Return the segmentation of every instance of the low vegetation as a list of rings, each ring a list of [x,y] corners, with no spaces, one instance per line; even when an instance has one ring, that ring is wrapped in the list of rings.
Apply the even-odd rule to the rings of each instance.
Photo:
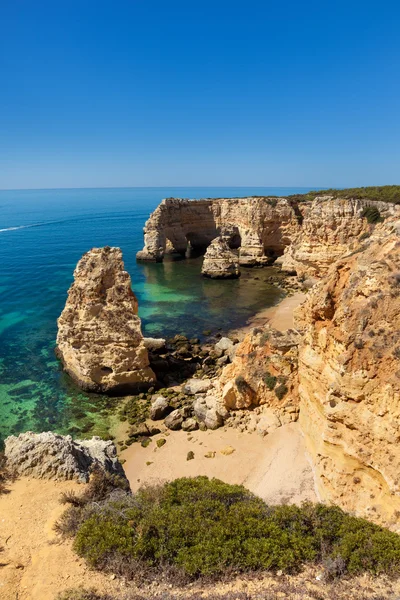
[[[113,593],[113,594],[97,592],[91,589],[77,588],[67,590],[59,594],[55,600],[198,600],[256,600],[370,600],[387,600],[395,597],[391,591],[391,586],[387,582],[378,584],[382,589],[382,593],[376,593],[366,581],[354,588],[350,582],[339,580],[328,583],[324,582],[322,586],[314,584],[306,586],[304,581],[292,581],[284,577],[279,579],[266,589],[261,586],[257,585],[257,591],[245,591],[231,590],[220,593],[211,589],[182,592],[180,589],[178,593],[164,590],[160,594],[159,590],[153,592],[149,590],[144,593],[131,590]]]
[[[117,478],[97,472],[81,498],[71,494],[62,498],[71,505],[57,525],[57,530],[64,535],[74,536],[74,550],[93,567],[122,575],[128,578],[166,576],[175,581],[182,581],[204,576],[219,577],[228,573],[247,573],[263,571],[295,573],[308,564],[321,564],[331,577],[368,572],[375,574],[400,572],[400,536],[366,521],[347,514],[337,507],[306,503],[301,506],[269,506],[243,487],[204,477],[178,479],[162,486],[144,487],[135,496],[126,491],[126,484]]]
[[[389,186],[375,186],[355,188],[321,190],[317,191],[312,191],[305,194],[296,194],[288,197],[298,202],[313,201],[317,196],[326,195],[332,196],[335,198],[352,198],[386,202],[396,204],[400,204],[400,185],[393,185]]]
[[[383,219],[381,216],[379,209],[375,206],[368,206],[363,209],[363,210],[361,214],[362,217],[367,219],[368,223],[373,224],[383,221]]]

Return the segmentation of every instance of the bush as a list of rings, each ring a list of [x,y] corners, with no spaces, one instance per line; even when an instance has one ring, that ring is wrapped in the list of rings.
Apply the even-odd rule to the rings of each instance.
[[[368,223],[372,224],[383,221],[383,219],[381,216],[379,209],[375,206],[369,206],[364,208],[361,214],[362,217],[367,219]]]
[[[305,194],[296,194],[287,197],[296,202],[312,201],[318,196],[328,195],[337,198],[348,198],[361,199],[386,202],[396,204],[400,204],[400,185],[391,185],[386,186],[373,186],[356,188],[336,189],[329,189],[309,192]]]
[[[363,520],[346,515],[340,508],[308,503],[301,506],[269,506],[243,487],[204,477],[179,479],[161,486],[143,488],[135,496],[111,497],[100,505],[85,508],[86,514],[78,529],[74,544],[75,551],[95,567],[131,577],[150,569],[159,576],[167,571],[177,577],[220,576],[227,572],[248,572],[261,570],[295,572],[308,563],[328,564],[331,573],[392,573],[400,571],[400,536]]]
[[[118,490],[128,496],[129,494],[129,482],[120,476],[108,473],[99,468],[95,468],[92,473],[90,480],[83,493],[78,496],[74,491],[68,491],[61,494],[60,501],[63,504],[70,504],[68,508],[55,523],[54,527],[55,531],[64,537],[71,537],[75,536],[80,526],[92,513],[92,509],[94,502],[98,507],[102,503],[106,503]]]
[[[240,375],[236,377],[235,382],[236,386],[240,393],[244,394],[245,393],[249,391],[250,386],[242,375]]]
[[[281,384],[275,388],[275,394],[279,400],[282,400],[287,393],[288,391],[288,387],[283,383]]]
[[[269,371],[267,371],[264,376],[264,382],[269,390],[273,390],[275,388],[277,381],[277,377],[271,375]]]

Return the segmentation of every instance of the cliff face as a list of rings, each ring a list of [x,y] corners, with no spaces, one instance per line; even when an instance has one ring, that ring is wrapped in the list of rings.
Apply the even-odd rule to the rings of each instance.
[[[304,207],[304,215],[301,229],[289,246],[285,250],[284,256],[279,260],[284,270],[295,272],[299,275],[319,276],[326,273],[332,263],[357,248],[363,236],[368,235],[372,228],[366,219],[361,216],[364,209],[368,206],[376,206],[382,215],[386,217],[396,213],[396,206],[387,203],[353,199],[334,199],[327,197],[321,197]]]
[[[144,229],[145,245],[143,250],[136,255],[139,260],[161,261],[165,253],[173,251],[183,254],[191,250],[204,252],[214,238],[221,235],[228,241],[230,248],[239,249],[239,262],[243,265],[265,264],[283,253],[284,249],[299,230],[299,218],[289,201],[285,199],[252,198],[212,199],[194,201],[170,198],[162,201],[147,221]]]
[[[299,371],[300,421],[315,468],[316,480],[322,498],[378,522],[393,525],[398,519],[400,508],[400,481],[398,469],[400,455],[400,221],[392,219],[377,227],[373,236],[365,240],[359,251],[333,265],[326,278],[311,291],[306,302],[297,310],[297,325],[302,333],[302,342],[299,347]]]
[[[74,282],[69,290],[66,305],[58,321],[57,353],[69,375],[85,390],[104,393],[119,392],[145,386],[156,379],[149,365],[148,353],[143,341],[140,319],[137,314],[138,308],[137,300],[131,289],[130,275],[125,271],[120,248],[105,247],[91,250],[85,254],[79,262],[74,273]]]
[[[226,239],[230,247],[239,250],[239,265],[249,266],[266,264],[277,258],[283,269],[301,275],[322,276],[333,262],[357,248],[363,235],[369,233],[372,227],[362,215],[363,209],[368,206],[376,206],[385,218],[397,213],[395,205],[367,200],[333,198],[329,196],[321,196],[310,202],[298,202],[292,199],[278,198],[253,198],[211,199],[195,201],[176,199],[164,199],[150,217],[145,226],[145,245],[143,250],[136,255],[139,260],[161,261],[165,253],[174,251],[184,254],[194,250],[204,252],[218,235]]]

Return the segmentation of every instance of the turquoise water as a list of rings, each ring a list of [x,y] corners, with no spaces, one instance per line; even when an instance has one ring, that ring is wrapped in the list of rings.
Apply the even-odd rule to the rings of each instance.
[[[226,329],[242,324],[259,309],[277,302],[280,296],[276,289],[265,282],[267,271],[259,269],[246,271],[241,279],[221,282],[200,278],[201,259],[155,264],[136,264],[135,254],[143,245],[143,226],[150,213],[164,197],[175,196],[192,198],[255,195],[283,195],[308,191],[302,188],[120,188],[114,189],[39,190],[0,191],[0,440],[9,434],[29,430],[52,430],[82,435],[102,432],[107,426],[107,411],[114,401],[104,397],[80,392],[62,372],[54,354],[57,318],[63,308],[75,265],[84,252],[93,247],[108,245],[122,247],[126,267],[132,278],[132,286],[138,298],[144,333],[150,336],[169,336],[178,333],[197,335],[206,330]]]

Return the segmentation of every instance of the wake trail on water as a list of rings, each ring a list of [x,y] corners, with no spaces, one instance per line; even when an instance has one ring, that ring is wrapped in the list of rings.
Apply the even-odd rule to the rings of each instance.
[[[128,212],[113,214],[101,214],[87,215],[77,216],[66,219],[51,221],[42,222],[9,227],[0,229],[0,233],[2,233],[24,229],[28,228],[39,227],[50,225],[61,224],[66,223],[83,221],[90,220],[114,220],[123,219],[127,217],[132,217],[134,218],[138,216],[135,211]]]

